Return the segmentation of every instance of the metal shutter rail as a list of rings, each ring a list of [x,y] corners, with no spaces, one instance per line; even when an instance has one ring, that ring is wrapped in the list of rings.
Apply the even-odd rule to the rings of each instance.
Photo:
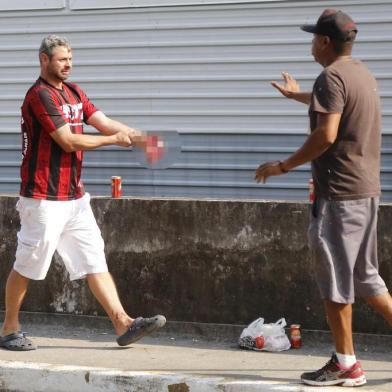
[[[310,53],[312,35],[299,31],[298,25],[316,20],[322,10],[328,7],[341,8],[351,14],[358,23],[360,31],[353,55],[364,60],[378,78],[383,106],[383,132],[382,175],[383,201],[392,201],[392,2],[355,0],[331,1],[217,2],[222,4],[208,4],[204,1],[151,1],[146,8],[124,7],[125,1],[111,2],[112,9],[100,9],[96,1],[74,0],[66,3],[53,1],[50,9],[42,9],[42,3],[37,1],[35,10],[23,9],[22,3],[17,11],[0,9],[0,192],[18,193],[20,155],[19,110],[24,94],[39,74],[37,49],[44,34],[55,33],[67,36],[71,41],[75,66],[71,80],[79,83],[94,103],[108,115],[141,129],[161,131],[178,130],[181,142],[181,153],[171,167],[165,170],[148,170],[138,165],[133,151],[112,147],[85,153],[84,181],[89,192],[96,195],[110,195],[110,175],[122,175],[124,195],[143,196],[240,199],[306,199],[310,165],[305,165],[262,186],[253,182],[254,169],[264,160],[282,159],[301,145],[308,133],[307,107],[283,98],[270,87],[270,80],[279,79],[281,71],[290,71],[297,79],[304,90],[309,89],[321,69],[313,60]]]

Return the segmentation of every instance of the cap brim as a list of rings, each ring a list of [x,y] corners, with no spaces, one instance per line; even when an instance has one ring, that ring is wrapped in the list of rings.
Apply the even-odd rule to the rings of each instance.
[[[304,25],[300,26],[301,29],[302,30],[306,32],[312,33],[316,33],[316,25]]]

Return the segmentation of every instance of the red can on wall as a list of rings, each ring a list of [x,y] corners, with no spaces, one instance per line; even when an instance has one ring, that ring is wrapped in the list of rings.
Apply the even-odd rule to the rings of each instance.
[[[314,184],[313,179],[310,179],[309,182],[309,199],[310,203],[313,203],[315,198],[314,188]]]
[[[111,179],[111,189],[112,197],[114,198],[118,198],[122,196],[122,180],[120,176],[112,176]]]

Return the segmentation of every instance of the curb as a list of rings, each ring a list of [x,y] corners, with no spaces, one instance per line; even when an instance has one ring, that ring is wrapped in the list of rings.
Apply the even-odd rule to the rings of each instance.
[[[306,387],[300,384],[256,380],[232,380],[222,377],[212,377],[164,372],[150,372],[111,370],[102,368],[63,366],[12,361],[0,361],[0,391],[15,392],[27,391],[26,386],[28,384],[28,391],[41,392],[138,392],[146,391],[151,392],[256,392],[264,391],[301,392],[320,392],[320,387]],[[328,392],[339,392],[342,388],[334,387],[328,387]],[[360,391],[367,391],[362,387]]]
[[[238,339],[243,329],[247,325],[229,324],[205,323],[181,321],[172,321],[168,320],[163,330],[157,332],[157,336],[166,336],[171,334],[180,335],[185,337],[200,338],[209,341],[216,341],[237,344]],[[55,313],[33,312],[25,312],[20,312],[20,317],[22,324],[59,325],[63,327],[75,327],[88,328],[94,330],[104,330],[110,332],[112,331],[112,326],[109,318],[102,316],[95,316]],[[384,335],[365,333],[353,333],[355,344],[359,351],[365,351],[389,352],[392,345],[392,335]],[[330,331],[316,330],[309,330],[301,328],[302,337],[310,344],[317,343],[328,343],[333,344],[332,336]],[[3,317],[4,311],[0,311],[0,316]],[[289,333],[288,328],[285,332]]]
[[[173,367],[155,367],[156,371],[150,371],[150,366],[141,367],[139,371],[121,370],[122,366],[118,361],[111,369],[108,362],[97,361],[81,362],[81,367],[71,358],[67,365],[51,365],[51,355],[40,359],[44,362],[39,362],[40,357],[30,357],[35,362],[18,361],[27,357],[13,357],[17,361],[11,361],[9,355],[0,361],[0,392],[263,392],[321,392],[327,388],[304,386],[297,378],[286,377],[283,372],[279,378],[267,374],[257,370],[247,374],[232,371],[235,367],[229,368],[230,372],[218,373],[213,370],[209,371],[204,367],[191,367],[190,372],[182,367],[176,372]],[[22,312],[21,317],[23,323],[32,327],[45,325],[54,327],[54,337],[61,337],[63,328],[86,329],[89,334],[96,332],[113,333],[110,321],[104,317]],[[163,331],[156,333],[162,336],[200,337],[207,341],[216,341],[236,343],[243,326],[239,325],[213,324],[169,321]],[[361,340],[385,345],[383,350],[390,352],[392,335],[371,335],[361,334]],[[307,345],[331,339],[328,332],[304,330],[304,336]],[[390,383],[390,372],[377,366],[372,368],[383,373],[378,379],[381,383]],[[378,389],[377,384],[373,382],[361,387],[361,392],[373,392],[386,389]],[[342,392],[342,387],[328,387],[328,392]],[[218,360],[225,360],[226,351]],[[136,358],[137,350],[130,358]],[[165,351],[161,357],[166,360]],[[282,367],[280,361],[276,368]],[[253,370],[260,369],[257,364]],[[186,355],[180,359],[186,361]]]

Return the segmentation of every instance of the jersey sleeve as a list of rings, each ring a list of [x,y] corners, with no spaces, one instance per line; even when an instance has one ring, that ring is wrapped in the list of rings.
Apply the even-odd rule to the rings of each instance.
[[[314,84],[310,107],[312,111],[323,113],[342,113],[345,105],[345,91],[344,84],[340,77],[334,73],[326,70],[321,73]]]
[[[79,92],[83,107],[83,120],[87,125],[87,121],[91,115],[98,111],[98,110],[95,106],[88,98],[86,94],[80,89],[79,88]]]
[[[60,105],[57,99],[46,89],[41,89],[32,97],[31,104],[31,108],[41,125],[43,130],[50,133],[63,126],[67,123],[64,114]]]

